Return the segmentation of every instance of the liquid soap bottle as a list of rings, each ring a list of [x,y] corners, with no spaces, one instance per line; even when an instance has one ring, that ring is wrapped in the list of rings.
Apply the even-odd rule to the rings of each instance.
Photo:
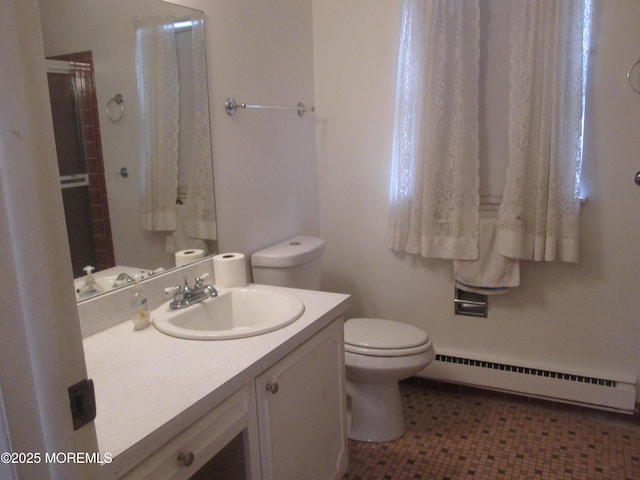
[[[139,281],[139,276],[135,275],[134,278],[135,284],[133,288],[133,294],[131,306],[132,314],[131,318],[133,322],[135,330],[141,330],[149,326],[151,322],[151,317],[149,303],[143,287]]]

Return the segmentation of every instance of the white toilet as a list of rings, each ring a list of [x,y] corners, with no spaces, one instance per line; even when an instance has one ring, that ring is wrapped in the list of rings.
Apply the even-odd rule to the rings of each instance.
[[[405,430],[398,382],[417,373],[429,364],[435,357],[432,342],[425,332],[415,327],[398,322],[372,318],[353,318],[345,322],[345,359],[348,397],[350,401],[350,418],[349,438],[370,442],[383,442],[401,437]],[[298,236],[253,253],[251,257],[253,281],[257,283],[297,288],[321,290],[321,259],[325,246],[324,240],[315,237]]]
[[[415,327],[399,322],[373,318],[353,318],[345,321],[345,357],[347,384],[347,394],[350,399],[351,422],[348,437],[357,440],[371,442],[382,442],[399,438],[404,434],[405,426],[398,382],[417,373],[428,365],[434,359],[435,354],[432,342],[425,332]]]

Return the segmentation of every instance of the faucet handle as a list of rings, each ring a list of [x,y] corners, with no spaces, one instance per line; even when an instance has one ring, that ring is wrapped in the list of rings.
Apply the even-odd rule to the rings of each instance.
[[[177,286],[168,287],[163,290],[163,296],[171,296],[173,295],[174,297],[183,293],[182,287],[179,285],[175,285]]]
[[[202,286],[205,280],[209,280],[207,279],[211,278],[211,274],[207,272],[200,276],[196,277],[195,282],[195,286],[198,287]]]

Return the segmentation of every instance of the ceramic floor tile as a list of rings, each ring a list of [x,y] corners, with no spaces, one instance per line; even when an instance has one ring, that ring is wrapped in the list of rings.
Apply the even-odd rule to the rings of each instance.
[[[640,479],[640,423],[636,417],[521,398],[459,387],[445,388],[431,382],[412,379],[401,383],[406,429],[405,436],[395,441],[374,444],[349,440],[349,470],[344,480],[462,479],[600,479],[625,480]]]

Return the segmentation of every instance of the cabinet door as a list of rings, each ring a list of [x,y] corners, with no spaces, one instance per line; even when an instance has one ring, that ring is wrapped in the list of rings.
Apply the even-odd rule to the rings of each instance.
[[[256,387],[258,406],[258,421],[263,479],[286,480],[290,479],[323,480],[342,478],[347,466],[346,413],[346,399],[344,387],[343,323],[339,318],[256,379]]]

